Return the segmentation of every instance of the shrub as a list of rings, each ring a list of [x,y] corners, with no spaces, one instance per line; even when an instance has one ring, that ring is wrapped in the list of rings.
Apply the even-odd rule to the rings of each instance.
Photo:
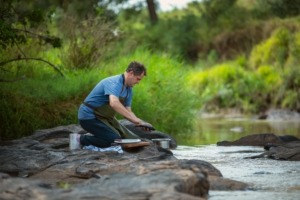
[[[285,63],[286,59],[289,55],[289,51],[288,51],[290,39],[291,39],[291,34],[289,30],[285,28],[280,28],[276,30],[275,30],[270,38],[253,48],[249,60],[250,66],[254,68],[258,68],[258,66],[263,65],[267,65],[269,64],[274,66],[275,65],[278,67],[283,67]]]
[[[247,71],[243,66],[239,65],[241,59],[237,59],[237,63],[231,62],[213,66],[213,67],[194,73],[190,75],[190,86],[196,89],[199,95],[202,107],[207,111],[212,111],[216,112],[220,109],[229,108],[236,108],[245,113],[250,112],[255,112],[265,106],[265,100],[262,95],[266,90],[265,84],[264,80],[260,78],[257,74],[252,71]]]
[[[277,107],[288,108],[288,109],[300,111],[300,90],[299,92],[300,84],[300,73],[298,68],[300,68],[297,66],[292,66],[290,67],[285,69],[284,73],[282,75],[282,83],[278,89],[277,93],[276,94],[274,102]]]
[[[271,37],[261,43],[254,48],[251,53],[249,59],[249,64],[252,68],[256,68],[262,65],[270,65],[277,68],[282,69],[286,67],[292,66],[296,65],[300,63],[299,55],[300,51],[300,38],[298,30],[300,30],[300,27],[290,25],[288,20],[286,23],[282,25],[278,28],[273,31]]]
[[[91,19],[84,20],[79,22],[67,16],[64,20],[66,21],[63,28],[61,28],[64,32],[66,40],[66,44],[61,56],[62,63],[65,68],[70,69],[86,69],[96,67],[104,56],[104,52],[109,51],[110,47],[109,44],[117,38],[112,31],[114,26],[110,23],[106,22],[99,18]]]

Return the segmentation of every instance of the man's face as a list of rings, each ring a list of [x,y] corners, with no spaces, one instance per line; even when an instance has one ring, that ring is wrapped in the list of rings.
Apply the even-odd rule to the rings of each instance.
[[[140,82],[144,77],[144,73],[143,73],[140,75],[135,76],[133,72],[131,72],[133,71],[129,72],[128,81],[127,83],[129,87],[132,87]]]

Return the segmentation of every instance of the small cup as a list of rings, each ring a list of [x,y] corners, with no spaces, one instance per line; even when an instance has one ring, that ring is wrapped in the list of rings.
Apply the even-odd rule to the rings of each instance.
[[[69,146],[70,150],[79,149],[80,149],[80,142],[76,139],[80,136],[79,135],[78,133],[71,133],[69,136]]]

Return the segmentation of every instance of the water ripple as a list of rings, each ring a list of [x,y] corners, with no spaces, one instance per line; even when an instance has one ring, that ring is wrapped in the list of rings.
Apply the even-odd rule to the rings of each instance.
[[[300,193],[300,162],[294,161],[281,161],[264,158],[256,159],[245,159],[245,157],[258,155],[264,152],[263,147],[243,146],[224,147],[213,145],[199,145],[195,146],[179,146],[176,150],[172,150],[174,156],[180,159],[190,159],[203,160],[209,162],[222,172],[224,177],[243,182],[248,183],[252,186],[254,191],[236,191],[232,192],[214,191],[210,191],[210,199],[216,200],[217,199],[263,199],[267,198],[276,199],[299,199]]]

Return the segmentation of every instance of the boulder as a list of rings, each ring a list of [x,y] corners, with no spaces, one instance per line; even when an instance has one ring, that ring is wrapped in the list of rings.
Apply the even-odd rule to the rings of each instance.
[[[299,141],[294,141],[288,142],[281,144],[278,145],[274,144],[268,144],[268,146],[266,147],[264,147],[267,151],[259,155],[258,155],[246,158],[269,158],[279,160],[299,161],[300,161],[300,141],[298,140]]]
[[[225,141],[217,142],[218,147],[219,146],[261,146],[267,151],[259,155],[248,157],[246,158],[269,158],[273,159],[284,160],[299,161],[300,159],[300,139],[294,136],[290,135],[282,135],[278,136],[274,134],[270,133],[267,133],[263,134],[255,134],[246,136],[234,141]]]

